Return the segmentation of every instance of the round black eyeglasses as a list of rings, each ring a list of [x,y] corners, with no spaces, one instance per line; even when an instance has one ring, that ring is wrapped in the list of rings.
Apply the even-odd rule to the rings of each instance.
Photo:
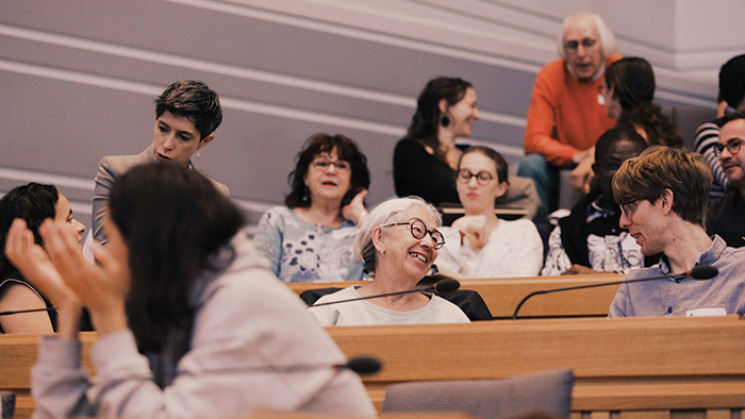
[[[445,243],[444,235],[439,230],[428,230],[424,222],[420,219],[416,219],[411,221],[387,224],[382,226],[383,227],[410,225],[410,230],[413,237],[419,240],[424,238],[428,234],[430,235],[435,245],[434,249],[441,249]]]
[[[475,177],[478,184],[483,186],[488,184],[494,178],[492,174],[486,171],[480,171],[477,173],[473,173],[467,169],[462,169],[458,172],[457,177],[458,181],[465,183],[470,182],[471,178]]]

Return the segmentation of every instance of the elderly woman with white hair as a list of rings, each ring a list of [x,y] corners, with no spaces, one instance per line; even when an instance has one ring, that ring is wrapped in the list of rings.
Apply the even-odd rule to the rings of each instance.
[[[440,248],[444,245],[444,237],[437,229],[441,224],[441,217],[435,208],[418,197],[391,199],[380,204],[366,218],[354,243],[354,254],[363,261],[365,269],[374,279],[364,286],[352,286],[321,298],[309,309],[322,326],[441,323],[468,323],[468,317],[454,304],[438,296],[417,292],[346,302],[340,301],[409,290],[413,290],[418,282],[429,272]],[[337,304],[318,306],[338,300]]]

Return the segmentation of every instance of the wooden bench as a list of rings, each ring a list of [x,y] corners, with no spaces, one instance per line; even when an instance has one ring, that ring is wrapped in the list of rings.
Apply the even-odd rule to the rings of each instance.
[[[736,316],[718,318],[534,319],[511,321],[505,320],[467,324],[395,326],[344,327],[328,328],[328,332],[347,356],[374,355],[384,363],[384,370],[377,375],[362,378],[371,398],[379,409],[382,404],[386,387],[393,383],[422,380],[475,379],[505,378],[558,368],[572,368],[576,378],[573,396],[572,419],[743,419],[745,412],[745,321]],[[30,368],[36,362],[38,335],[0,335],[0,390],[11,390],[17,393],[16,419],[26,419],[32,414],[33,402],[30,396]],[[96,333],[82,333],[85,367],[91,369],[87,355]]]
[[[401,382],[424,380],[477,379],[505,378],[558,368],[572,368],[575,375],[575,389],[573,393],[573,419],[740,419],[745,411],[745,321],[735,316],[714,318],[546,319],[484,322],[452,325],[382,326],[327,328],[329,333],[348,356],[370,354],[380,358],[384,365],[381,374],[362,378],[374,403],[380,408],[388,385]]]
[[[516,307],[520,300],[531,292],[539,290],[617,281],[622,280],[624,275],[608,273],[555,277],[502,278],[494,279],[473,279],[461,280],[461,289],[475,290],[481,295],[495,318],[500,319],[511,318]],[[520,317],[535,318],[582,317],[605,317],[619,285],[608,286],[535,296],[526,302],[520,311]],[[357,284],[364,284],[364,280],[360,282],[314,283],[289,283],[289,287],[298,294],[309,289],[336,287],[342,288]]]
[[[29,419],[33,411],[34,403],[30,393],[30,370],[37,358],[39,336],[32,334],[0,334],[0,359],[2,363],[0,367],[0,389],[16,392],[16,400],[15,419]],[[93,332],[81,333],[81,339],[84,344],[84,355],[83,364],[89,371],[93,370],[88,355],[90,346],[96,339],[96,334]]]

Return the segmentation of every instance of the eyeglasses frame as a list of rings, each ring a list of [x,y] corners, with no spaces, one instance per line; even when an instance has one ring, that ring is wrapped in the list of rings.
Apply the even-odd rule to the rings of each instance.
[[[474,173],[467,169],[460,169],[456,174],[456,180],[467,185],[474,176],[477,180],[477,183],[482,186],[486,186],[487,185],[496,178],[489,172],[485,170],[479,171],[478,173]],[[484,181],[478,176],[482,173],[485,173],[489,175],[489,180]],[[467,181],[461,177],[461,173],[468,172],[469,174]]]
[[[409,225],[411,234],[415,239],[420,240],[424,238],[428,233],[435,244],[434,248],[438,250],[442,248],[445,243],[445,239],[443,234],[437,229],[433,230],[427,230],[425,222],[419,219],[415,219],[410,221],[386,224],[381,226],[382,227],[400,226]],[[424,234],[418,238],[414,231],[414,225],[419,222],[423,227]],[[435,234],[441,238],[440,242],[436,238]]]
[[[330,159],[320,158],[316,157],[310,162],[310,166],[315,169],[320,170],[326,170],[329,166],[334,165],[335,169],[341,172],[346,172],[351,171],[351,165],[349,162],[342,160],[331,161]],[[321,162],[325,162],[329,165],[326,167],[321,167],[316,165]],[[346,165],[346,167],[340,167],[339,163]]]

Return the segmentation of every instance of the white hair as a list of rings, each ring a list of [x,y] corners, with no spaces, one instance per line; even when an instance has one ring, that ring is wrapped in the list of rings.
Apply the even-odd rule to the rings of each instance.
[[[601,17],[593,13],[583,12],[566,17],[562,24],[562,29],[557,38],[557,52],[561,58],[566,58],[564,47],[564,36],[568,28],[574,26],[584,27],[589,24],[593,24],[599,35],[599,40],[604,59],[606,59],[617,53],[617,46],[615,37],[607,25]]]
[[[442,222],[441,216],[436,208],[421,198],[416,196],[411,196],[403,198],[394,198],[383,202],[373,209],[360,227],[360,231],[355,239],[353,248],[355,256],[363,261],[365,270],[369,275],[374,275],[377,262],[377,253],[372,238],[374,230],[379,227],[384,225],[406,221],[406,213],[413,207],[418,207],[425,210],[435,221],[436,227],[440,227]]]

